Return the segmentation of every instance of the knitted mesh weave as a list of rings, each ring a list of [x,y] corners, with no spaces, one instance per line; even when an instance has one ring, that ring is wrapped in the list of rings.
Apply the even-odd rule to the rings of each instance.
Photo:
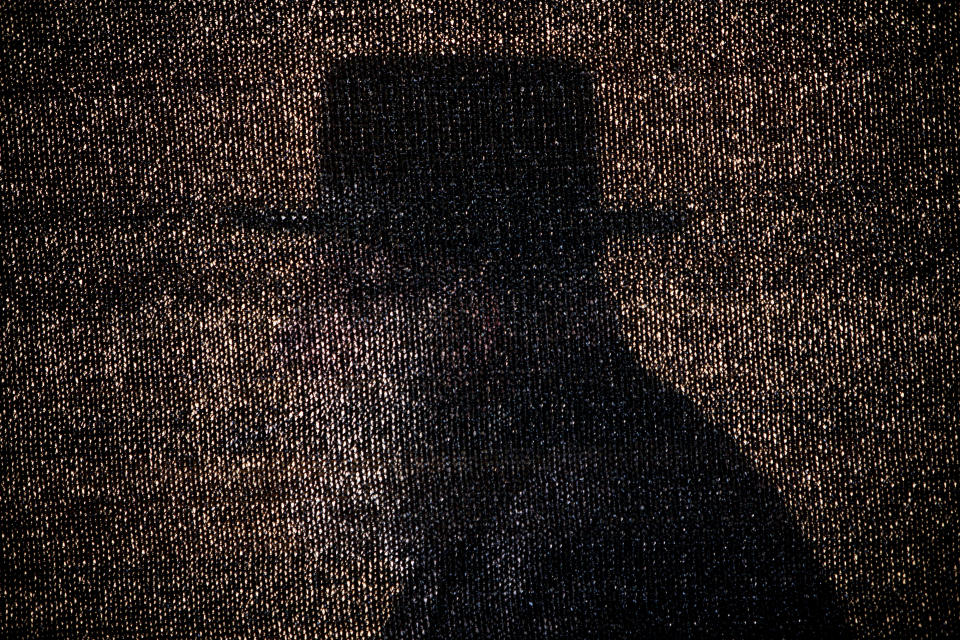
[[[461,2],[60,3],[4,9],[2,153],[4,324],[0,630],[12,637],[834,637],[944,637],[958,628],[957,333],[957,10],[949,7],[827,4],[625,3],[601,0],[581,3]]]

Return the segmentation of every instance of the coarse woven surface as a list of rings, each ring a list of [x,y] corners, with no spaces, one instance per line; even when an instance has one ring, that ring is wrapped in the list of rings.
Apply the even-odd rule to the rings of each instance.
[[[957,88],[957,7],[921,4],[902,11],[888,4],[532,3],[121,3],[64,2],[4,8],[1,188],[4,292],[0,631],[14,637],[193,637],[760,636],[949,637],[960,625],[960,528],[956,508],[958,443]]]

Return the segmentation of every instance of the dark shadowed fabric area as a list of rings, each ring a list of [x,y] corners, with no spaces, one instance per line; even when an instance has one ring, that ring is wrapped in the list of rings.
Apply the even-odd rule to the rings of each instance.
[[[656,3],[638,6],[602,0],[579,3],[257,3],[240,9],[215,3],[60,4],[4,12],[2,207],[4,314],[0,632],[10,637],[349,638],[600,637],[949,637],[960,627],[957,400],[957,147],[956,9],[872,7]]]

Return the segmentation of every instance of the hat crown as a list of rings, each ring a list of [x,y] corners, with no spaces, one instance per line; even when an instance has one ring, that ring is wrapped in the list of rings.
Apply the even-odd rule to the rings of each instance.
[[[346,59],[327,74],[321,99],[318,147],[326,213],[335,225],[363,232],[411,236],[432,245],[454,244],[476,248],[498,246],[515,256],[558,252],[587,228],[597,204],[598,169],[594,138],[594,97],[590,76],[575,64],[549,59],[532,60],[443,57],[414,57],[387,61],[377,58]]]

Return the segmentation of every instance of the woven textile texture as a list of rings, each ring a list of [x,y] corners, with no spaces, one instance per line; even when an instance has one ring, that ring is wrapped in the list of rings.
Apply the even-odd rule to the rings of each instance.
[[[30,638],[949,637],[960,628],[960,525],[957,514],[958,422],[957,106],[957,6],[825,3],[569,2],[62,2],[3,7],[2,109],[3,365],[0,509],[0,636]]]

